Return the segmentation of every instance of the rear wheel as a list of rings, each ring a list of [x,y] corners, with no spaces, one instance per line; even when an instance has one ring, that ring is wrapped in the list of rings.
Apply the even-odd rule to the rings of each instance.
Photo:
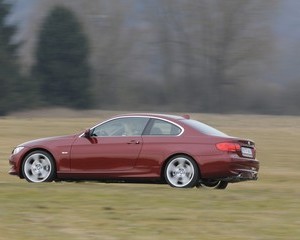
[[[198,187],[202,187],[214,189],[225,189],[227,187],[228,183],[228,182],[216,180],[206,180],[204,181],[200,183],[199,183]]]
[[[187,156],[183,155],[179,155],[170,159],[167,163],[164,174],[166,180],[170,186],[180,188],[191,188],[195,186],[199,176],[199,173],[198,168],[194,160]]]
[[[55,168],[54,161],[51,155],[44,151],[42,151],[38,150],[31,153],[24,159],[22,166],[22,171],[23,175],[27,181],[36,183],[41,182],[49,182],[54,180],[55,172]]]

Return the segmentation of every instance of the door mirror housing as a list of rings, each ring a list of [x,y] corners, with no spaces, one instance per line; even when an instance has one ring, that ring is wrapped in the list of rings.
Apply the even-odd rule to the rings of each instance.
[[[90,129],[86,129],[84,133],[84,137],[89,138],[91,137],[91,130]]]

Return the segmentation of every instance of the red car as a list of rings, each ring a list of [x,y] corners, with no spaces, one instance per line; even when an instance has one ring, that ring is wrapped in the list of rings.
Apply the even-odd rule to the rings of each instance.
[[[64,180],[97,180],[107,182],[158,182],[167,183],[173,187],[186,188],[197,186],[202,186],[222,189],[226,188],[228,183],[238,182],[248,180],[256,180],[259,168],[259,162],[256,158],[255,145],[253,141],[229,136],[207,125],[195,120],[190,119],[189,115],[181,116],[154,114],[127,114],[114,117],[91,128],[82,133],[73,135],[40,139],[24,143],[16,147],[13,151],[9,161],[11,167],[10,174],[19,176],[30,182],[44,182]]]

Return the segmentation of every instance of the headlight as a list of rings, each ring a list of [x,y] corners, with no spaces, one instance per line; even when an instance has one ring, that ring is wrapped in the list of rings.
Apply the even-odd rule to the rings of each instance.
[[[12,154],[15,155],[13,154],[18,154],[20,151],[24,149],[24,147],[20,146],[18,147],[17,147],[13,150]]]

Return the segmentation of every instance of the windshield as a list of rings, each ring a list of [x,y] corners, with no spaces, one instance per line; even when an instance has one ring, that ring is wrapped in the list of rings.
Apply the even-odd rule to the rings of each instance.
[[[196,130],[204,134],[209,135],[222,137],[229,136],[224,133],[212,127],[198,121],[190,119],[186,120],[183,120],[184,123]]]

